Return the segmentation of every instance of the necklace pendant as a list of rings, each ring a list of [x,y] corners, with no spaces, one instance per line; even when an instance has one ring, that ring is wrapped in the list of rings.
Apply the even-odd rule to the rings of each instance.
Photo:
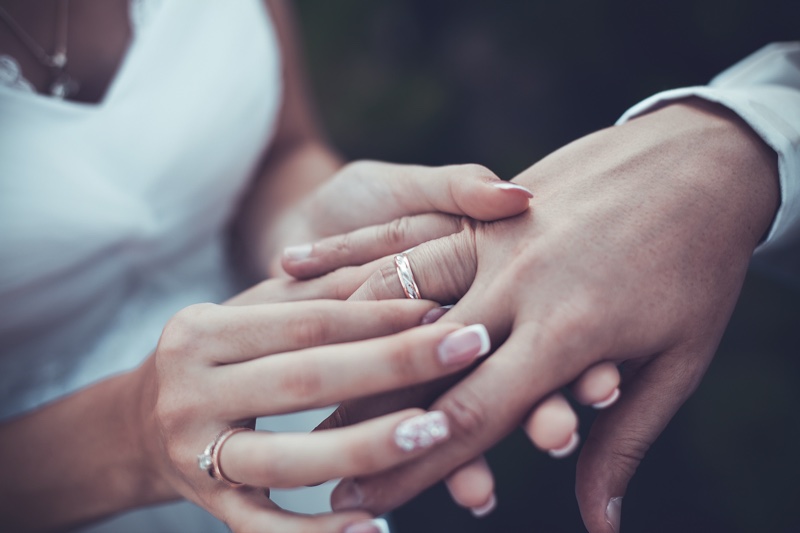
[[[73,78],[63,73],[58,75],[50,87],[50,94],[57,99],[64,99],[76,93],[79,87],[77,82]]]
[[[62,69],[66,66],[67,60],[66,52],[60,51],[53,55],[51,59],[53,67],[57,68]]]

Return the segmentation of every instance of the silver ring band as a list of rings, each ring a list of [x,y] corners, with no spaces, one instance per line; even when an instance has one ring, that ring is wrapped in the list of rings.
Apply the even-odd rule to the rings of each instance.
[[[394,256],[395,268],[405,295],[409,299],[421,299],[420,291],[416,283],[407,257],[405,253]]]

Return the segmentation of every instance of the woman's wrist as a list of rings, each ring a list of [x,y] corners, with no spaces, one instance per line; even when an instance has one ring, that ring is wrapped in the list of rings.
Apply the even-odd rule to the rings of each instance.
[[[0,429],[0,456],[4,472],[4,482],[0,491],[0,515],[4,524],[20,529],[47,529],[68,527],[96,520],[128,509],[174,499],[177,495],[168,490],[148,465],[148,453],[140,444],[145,437],[139,433],[140,425],[135,420],[140,400],[136,371],[107,379],[4,425]]]

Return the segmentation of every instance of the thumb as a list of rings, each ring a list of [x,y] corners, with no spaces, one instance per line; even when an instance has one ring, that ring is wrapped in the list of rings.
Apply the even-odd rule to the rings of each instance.
[[[663,353],[639,369],[622,388],[623,392],[617,404],[597,416],[579,456],[576,476],[576,494],[584,523],[589,533],[620,533],[622,503],[628,484],[652,443],[656,440],[679,408],[695,389],[707,366],[706,359],[685,353]]]
[[[444,304],[456,303],[469,289],[477,273],[477,257],[473,225],[468,224],[458,233],[422,244],[405,253],[388,260],[353,293],[349,300],[376,300],[412,297],[406,294],[410,287],[404,288],[403,278],[415,288],[411,293],[416,292],[415,297],[434,301]],[[398,265],[397,258],[404,256],[408,260]]]
[[[341,188],[342,192],[350,191],[343,200],[350,216],[346,218],[353,219],[353,212],[358,213],[356,219],[365,218],[357,227],[388,222],[393,219],[416,214],[438,212],[468,216],[477,220],[490,221],[516,215],[526,210],[533,195],[528,189],[517,184],[504,181],[486,167],[475,164],[452,165],[436,167],[394,164],[375,161],[361,161],[348,165],[339,175],[339,182],[358,185],[356,193],[352,188]]]

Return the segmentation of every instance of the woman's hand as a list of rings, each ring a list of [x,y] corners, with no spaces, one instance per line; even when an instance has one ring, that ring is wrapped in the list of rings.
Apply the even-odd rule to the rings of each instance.
[[[537,190],[536,210],[506,221],[468,224],[455,235],[419,246],[408,254],[422,296],[446,303],[459,302],[443,319],[485,323],[496,343],[508,338],[497,352],[431,405],[449,414],[453,435],[451,441],[425,458],[384,473],[342,483],[333,494],[334,509],[363,508],[380,513],[401,503],[477,455],[527,419],[533,408],[555,389],[573,381],[585,369],[600,362],[625,363],[622,395],[615,405],[599,415],[580,455],[576,491],[586,526],[593,533],[618,531],[621,496],[646,450],[697,385],[709,364],[733,308],[753,249],[768,229],[778,203],[776,155],[735,116],[716,105],[693,102],[669,106],[626,124],[590,135],[552,154],[516,179]],[[400,298],[403,294],[392,264],[387,262],[353,297],[367,299]],[[407,395],[384,398],[384,404],[345,403],[333,420],[357,421],[414,401]],[[436,391],[426,390],[415,399],[422,405]]]
[[[372,161],[361,161],[347,164],[327,182],[312,192],[276,224],[274,231],[276,246],[266,246],[265,251],[273,250],[278,246],[287,246],[283,258],[283,268],[290,268],[293,275],[304,278],[319,274],[317,251],[310,244],[327,237],[418,215],[440,213],[468,216],[477,220],[496,220],[519,214],[527,209],[532,194],[522,186],[505,182],[487,169],[478,165],[459,165],[439,167],[394,164]],[[426,235],[430,239],[449,234],[446,222],[429,229]],[[399,222],[388,236],[395,245],[403,239],[404,222]],[[269,258],[265,256],[262,262],[269,265],[271,274],[281,274],[280,258]]]
[[[254,418],[330,405],[348,398],[362,397],[431,380],[464,368],[488,350],[488,336],[482,326],[464,327],[451,323],[414,328],[434,306],[426,301],[359,302],[314,301],[241,306],[195,305],[180,312],[167,325],[154,355],[136,372],[141,386],[141,433],[153,471],[177,493],[201,505],[238,531],[342,531],[371,517],[360,512],[311,517],[283,513],[269,501],[263,488],[304,486],[340,477],[376,473],[424,454],[448,436],[447,418],[441,413],[426,413],[418,409],[405,410],[346,428],[310,434],[273,434],[265,432],[240,432],[231,436],[220,450],[219,465],[224,476],[247,487],[230,488],[199,469],[196,456],[225,427],[254,427]]]

